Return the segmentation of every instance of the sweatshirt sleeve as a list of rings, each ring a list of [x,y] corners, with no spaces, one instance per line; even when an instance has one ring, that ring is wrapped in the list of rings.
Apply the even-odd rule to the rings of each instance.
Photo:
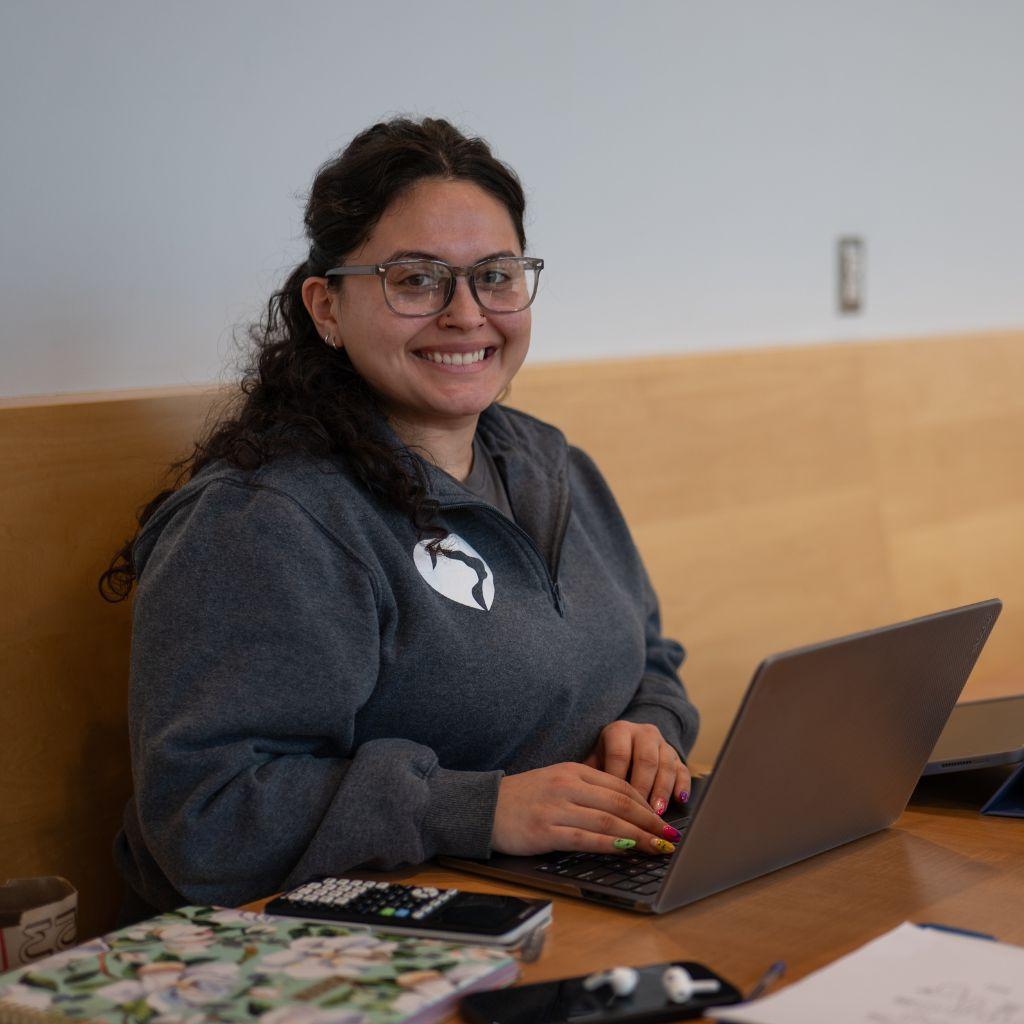
[[[646,658],[644,671],[635,695],[620,717],[626,721],[656,725],[667,742],[675,748],[684,762],[695,741],[699,725],[699,714],[696,708],[688,699],[683,685],[678,675],[678,670],[685,658],[685,651],[679,643],[662,635],[659,604],[645,569],[643,574],[644,592]]]
[[[236,904],[267,895],[315,874],[336,873],[360,864],[385,869],[444,853],[487,857],[500,772],[459,772],[442,769],[433,750],[402,738],[380,738],[353,748],[356,717],[376,685],[379,665],[381,585],[369,567],[287,495],[270,489],[221,480],[207,485],[193,502],[175,511],[144,561],[134,611],[130,713],[135,799],[142,836],[150,853],[175,889],[192,902]]]

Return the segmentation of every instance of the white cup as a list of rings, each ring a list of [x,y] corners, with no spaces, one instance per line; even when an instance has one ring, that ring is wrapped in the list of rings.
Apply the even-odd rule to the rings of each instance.
[[[0,887],[0,974],[29,964],[75,945],[77,934],[77,890],[65,879],[55,875],[41,878],[11,879]]]

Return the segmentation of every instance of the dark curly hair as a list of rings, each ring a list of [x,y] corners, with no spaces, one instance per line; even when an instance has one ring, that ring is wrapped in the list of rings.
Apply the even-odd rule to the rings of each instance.
[[[317,169],[303,217],[310,246],[309,259],[294,269],[269,300],[262,319],[248,328],[253,350],[231,410],[204,433],[188,456],[170,465],[173,482],[153,498],[138,514],[139,531],[167,498],[215,459],[250,471],[287,452],[322,456],[342,455],[362,484],[378,497],[407,513],[421,535],[444,536],[444,531],[431,525],[438,503],[428,498],[423,467],[404,450],[389,446],[374,428],[383,415],[376,395],[355,370],[344,350],[335,350],[321,339],[301,297],[304,279],[322,275],[362,245],[388,207],[423,179],[465,180],[475,184],[499,200],[509,212],[523,249],[525,197],[516,172],[496,158],[484,140],[464,135],[446,120],[395,118],[364,130],[340,153]],[[137,577],[131,554],[137,532],[116,555],[98,582],[101,595],[110,602],[128,597]]]

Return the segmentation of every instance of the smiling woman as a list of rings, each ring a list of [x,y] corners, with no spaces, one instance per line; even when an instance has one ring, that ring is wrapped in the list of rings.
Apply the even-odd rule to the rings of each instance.
[[[431,453],[434,462],[461,480],[468,473],[477,418],[506,388],[522,364],[529,347],[534,285],[526,286],[526,278],[537,274],[521,256],[519,233],[505,204],[471,181],[427,177],[390,205],[361,246],[350,257],[355,266],[342,265],[303,282],[303,300],[320,333],[335,347],[344,350],[357,372],[377,394],[397,434],[408,443],[418,445]],[[367,276],[345,276],[353,270],[363,273],[367,260],[384,290]]]
[[[469,856],[561,850],[670,852],[677,833],[660,819],[672,799],[687,800],[690,778],[683,759],[695,739],[697,717],[677,677],[683,648],[661,635],[657,601],[617,505],[594,464],[555,428],[498,404],[530,348],[531,310],[544,261],[525,254],[523,188],[481,139],[466,137],[444,120],[396,120],[368,128],[317,172],[305,212],[310,255],[270,299],[264,321],[252,329],[254,356],[236,407],[177,467],[179,480],[142,511],[139,530],[100,581],[106,597],[123,598],[135,587],[130,716],[134,786],[115,853],[127,883],[125,920],[186,902],[242,903],[317,874],[421,862],[437,854]]]

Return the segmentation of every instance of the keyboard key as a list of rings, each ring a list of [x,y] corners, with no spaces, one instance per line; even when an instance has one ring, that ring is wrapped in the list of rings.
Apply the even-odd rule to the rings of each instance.
[[[558,874],[568,877],[576,877],[594,871],[586,862],[578,862],[563,868],[559,869]]]

